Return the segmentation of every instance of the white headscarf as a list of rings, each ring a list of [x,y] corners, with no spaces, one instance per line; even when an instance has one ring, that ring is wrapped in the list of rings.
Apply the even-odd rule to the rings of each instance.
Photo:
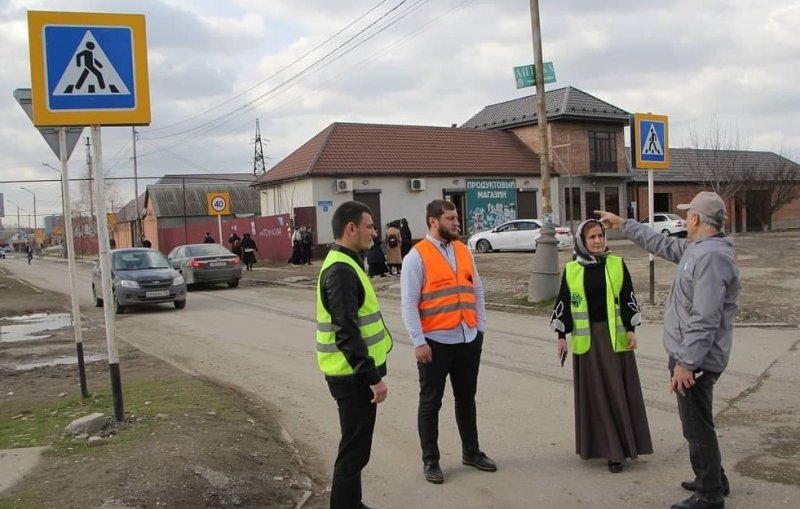
[[[586,247],[583,240],[582,234],[585,229],[590,226],[599,225],[601,228],[605,237],[605,229],[599,221],[595,219],[589,219],[581,222],[577,229],[574,240],[574,252],[573,259],[582,265],[587,266],[592,266],[601,264],[608,252],[607,246],[602,254],[592,254]]]

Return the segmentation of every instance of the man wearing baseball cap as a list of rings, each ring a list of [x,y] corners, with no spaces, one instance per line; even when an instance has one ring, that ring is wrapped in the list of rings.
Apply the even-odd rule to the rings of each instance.
[[[714,192],[704,191],[697,194],[689,204],[678,205],[678,209],[687,211],[687,239],[672,238],[656,232],[647,226],[630,219],[625,220],[609,212],[597,211],[603,224],[610,228],[622,228],[627,237],[649,252],[679,265],[664,311],[664,346],[669,357],[670,391],[677,392],[678,407],[684,436],[688,443],[691,463],[695,476],[695,480],[682,482],[681,487],[695,493],[682,502],[672,505],[672,509],[724,509],[724,498],[731,491],[722,464],[713,417],[713,387],[728,363],[732,341],[733,321],[736,314],[740,284],[733,243],[721,230],[726,219],[725,202]]]

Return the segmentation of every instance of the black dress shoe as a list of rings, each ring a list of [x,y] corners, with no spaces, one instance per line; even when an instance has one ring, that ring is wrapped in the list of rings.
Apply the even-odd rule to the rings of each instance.
[[[688,491],[692,491],[692,492],[696,491],[696,486],[695,481],[684,481],[679,484],[682,488]],[[730,487],[727,481],[723,481],[722,485],[722,494],[726,497],[730,495]]]
[[[619,462],[608,461],[608,470],[612,473],[618,473],[622,472],[623,468],[623,463]]]
[[[488,457],[484,452],[480,452],[474,455],[462,458],[462,462],[464,465],[473,466],[480,470],[484,471],[493,472],[497,470],[497,466],[495,462]]]
[[[425,463],[423,469],[424,475],[426,480],[432,483],[437,484],[441,484],[444,482],[444,478],[443,473],[438,463]]]
[[[677,504],[673,504],[670,509],[724,509],[724,499],[716,502],[707,501],[699,498],[695,495],[692,496]]]

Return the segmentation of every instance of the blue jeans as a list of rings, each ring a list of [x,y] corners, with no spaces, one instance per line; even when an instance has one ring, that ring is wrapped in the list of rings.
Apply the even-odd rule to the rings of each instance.
[[[698,498],[712,502],[717,502],[723,500],[723,483],[728,484],[721,462],[721,456],[713,416],[713,388],[721,373],[698,371],[695,375],[695,384],[686,391],[686,396],[677,395],[678,409],[682,425],[683,435],[689,446],[690,461],[695,475],[696,494]]]

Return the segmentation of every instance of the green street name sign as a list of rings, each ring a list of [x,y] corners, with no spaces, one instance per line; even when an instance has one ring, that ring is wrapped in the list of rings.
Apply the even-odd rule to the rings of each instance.
[[[513,68],[517,86],[515,87],[518,89],[528,87],[535,86],[535,69],[533,65],[526,65],[522,66],[517,66]],[[544,82],[546,84],[556,82],[556,77],[553,62],[544,62],[543,66]]]

